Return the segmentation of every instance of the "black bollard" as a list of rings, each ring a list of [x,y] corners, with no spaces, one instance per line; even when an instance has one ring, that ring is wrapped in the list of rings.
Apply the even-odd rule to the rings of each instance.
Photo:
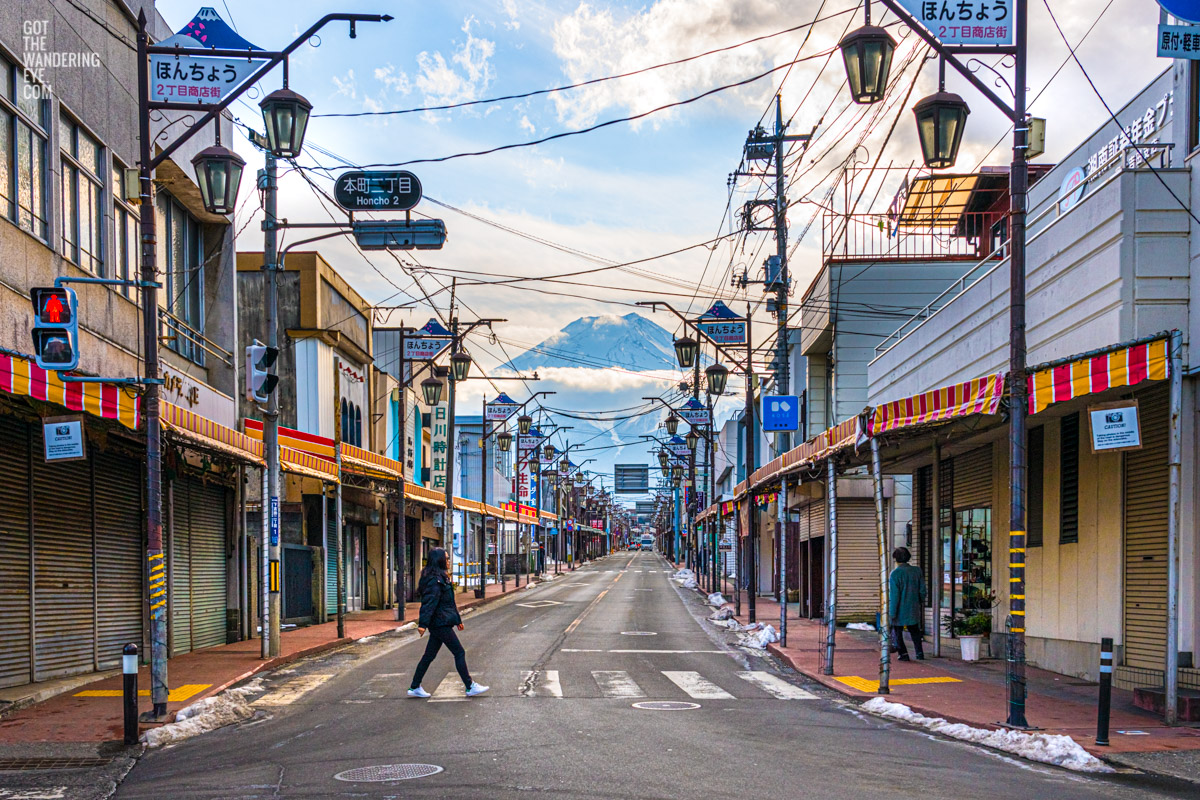
[[[1098,746],[1110,746],[1109,735],[1111,692],[1113,661],[1113,638],[1102,638],[1101,649],[1101,661],[1099,673],[1098,722],[1095,743]]]
[[[127,746],[137,744],[139,738],[138,717],[138,645],[129,642],[123,649],[122,665],[123,669],[123,698],[124,742]]]

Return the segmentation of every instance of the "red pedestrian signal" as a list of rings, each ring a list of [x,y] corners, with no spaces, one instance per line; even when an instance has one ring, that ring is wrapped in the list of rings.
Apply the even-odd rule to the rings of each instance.
[[[46,370],[68,371],[77,368],[79,359],[78,341],[77,296],[71,288],[57,287],[37,287],[30,290],[34,313],[34,323],[31,331],[37,365]]]

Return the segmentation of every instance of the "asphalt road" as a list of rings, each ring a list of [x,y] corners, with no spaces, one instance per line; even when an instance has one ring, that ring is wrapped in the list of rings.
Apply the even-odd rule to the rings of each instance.
[[[741,798],[758,797],[976,799],[1195,797],[1190,791],[1138,776],[1090,777],[1029,763],[873,718],[764,658],[748,656],[701,619],[708,613],[697,595],[675,588],[666,563],[655,554],[616,555],[468,616],[463,636],[473,677],[493,688],[487,696],[467,699],[444,650],[424,681],[434,701],[408,699],[405,693],[424,642],[413,636],[364,642],[342,652],[310,660],[270,677],[255,705],[263,711],[257,719],[149,753],[134,768],[117,791],[117,798],[504,798],[535,793],[562,798]],[[430,764],[443,770],[427,777],[377,782],[337,780],[345,770],[396,764]],[[641,710],[633,705],[647,700],[695,703],[687,710]]]

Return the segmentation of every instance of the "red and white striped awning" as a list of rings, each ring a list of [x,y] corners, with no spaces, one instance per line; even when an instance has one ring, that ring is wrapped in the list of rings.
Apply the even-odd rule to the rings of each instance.
[[[140,394],[131,387],[102,383],[63,382],[57,372],[43,370],[30,360],[11,354],[0,354],[0,391],[61,405],[71,410],[85,412],[101,418],[111,419],[132,430],[137,430],[140,423]]]
[[[1166,380],[1169,376],[1168,338],[1160,338],[1155,340],[1118,348],[1108,352],[1079,358],[1075,360],[1033,371],[1027,377],[1029,414],[1037,414],[1053,404],[1119,387],[1132,386],[1148,380]]]
[[[900,400],[890,402],[874,408],[867,419],[867,435],[872,437],[890,431],[908,427],[942,421],[974,414],[996,414],[1004,391],[1005,373],[997,373],[988,376],[940,388]]]

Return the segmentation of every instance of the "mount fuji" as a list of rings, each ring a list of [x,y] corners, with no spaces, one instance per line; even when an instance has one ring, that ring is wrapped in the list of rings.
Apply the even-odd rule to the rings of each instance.
[[[600,369],[614,367],[632,371],[677,370],[673,335],[657,324],[636,313],[630,313],[623,316],[610,315],[583,317],[569,324],[559,332],[516,357],[503,366],[519,372],[549,367],[584,367]]]

